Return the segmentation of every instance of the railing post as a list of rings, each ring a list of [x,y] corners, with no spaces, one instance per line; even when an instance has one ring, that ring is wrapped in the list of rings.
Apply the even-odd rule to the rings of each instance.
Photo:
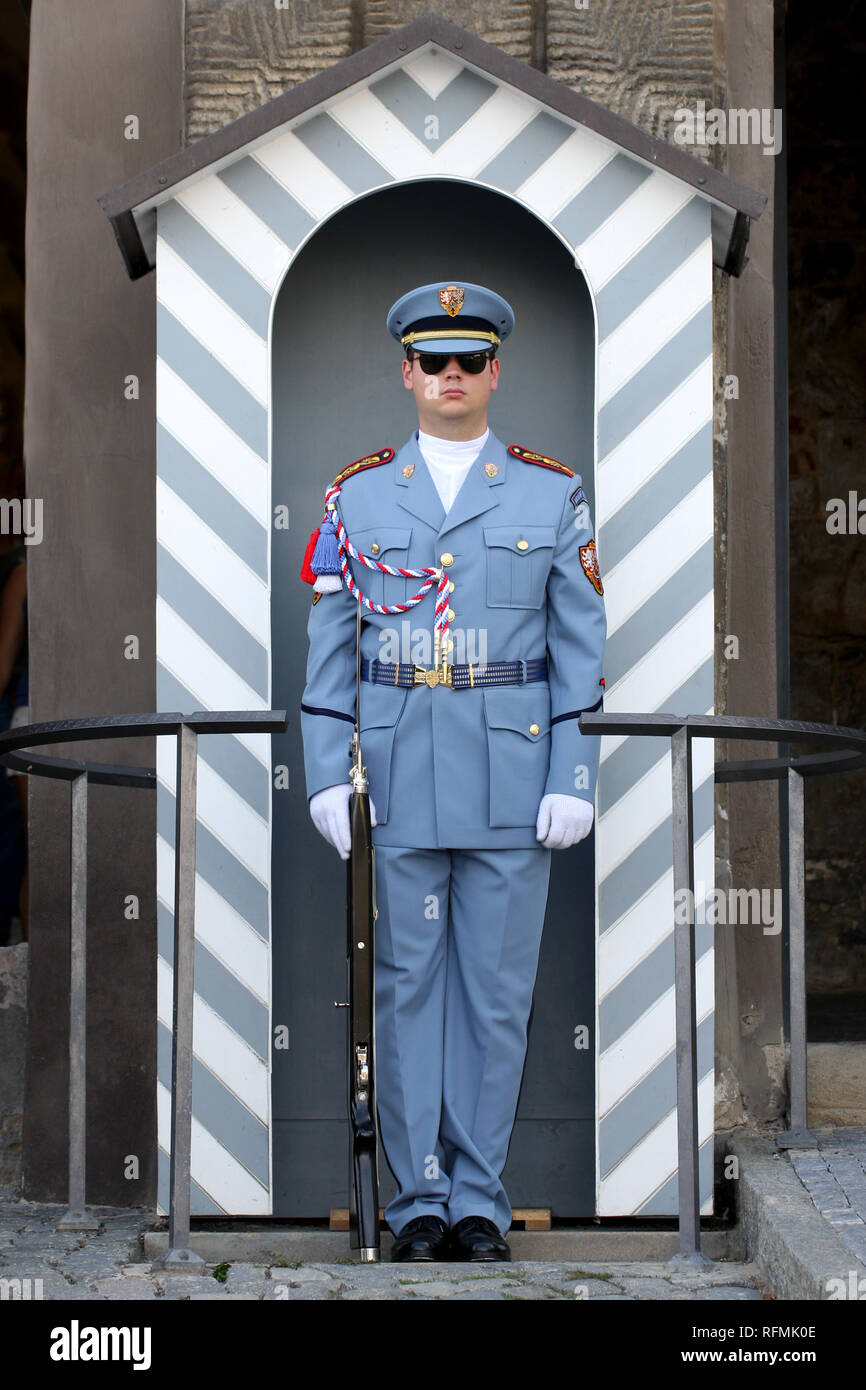
[[[789,1044],[789,1113],[790,1129],[779,1134],[776,1139],[780,1147],[812,1147],[817,1143],[808,1126],[807,1052],[805,954],[805,865],[804,783],[802,774],[790,764],[787,771],[788,816],[788,896],[789,918],[788,967],[790,1029]]]
[[[674,914],[674,966],[675,988],[679,1252],[670,1263],[709,1264],[700,1251],[700,1202],[697,1089],[693,840],[692,770],[691,741],[688,726],[685,722],[671,735]]]
[[[177,738],[174,934],[170,1195],[168,1252],[153,1262],[153,1267],[161,1270],[189,1273],[206,1273],[207,1266],[204,1260],[190,1248],[190,1195],[194,981],[195,878],[197,732],[185,722],[179,726]]]
[[[56,1225],[57,1230],[95,1231],[99,1229],[99,1222],[86,1210],[86,965],[87,931],[86,901],[87,887],[87,808],[88,776],[85,770],[70,780],[70,925],[69,948],[70,976],[69,1012],[69,1171],[68,1208]]]

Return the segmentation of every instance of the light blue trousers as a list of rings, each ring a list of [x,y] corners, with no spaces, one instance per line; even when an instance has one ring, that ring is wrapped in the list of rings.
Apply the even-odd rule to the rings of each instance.
[[[515,1116],[526,1051],[526,1036],[547,899],[551,851],[542,848],[481,850],[423,849],[377,846],[376,999],[377,1101],[383,1150],[399,1188],[384,1215],[395,1233],[416,1216],[439,1215],[451,1226],[469,1214],[489,1217],[504,1235],[510,1226],[512,1210],[501,1180]]]

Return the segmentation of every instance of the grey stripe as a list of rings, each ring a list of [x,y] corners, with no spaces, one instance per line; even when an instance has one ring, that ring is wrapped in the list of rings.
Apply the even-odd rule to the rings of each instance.
[[[207,948],[202,942],[196,938],[194,964],[196,993],[266,1062],[269,1055],[269,1027],[268,1010]],[[159,954],[172,966],[174,958],[174,938],[173,915],[162,902],[157,902]]]
[[[263,339],[267,340],[270,305],[270,294],[175,198],[157,209],[159,234],[193,271]]]
[[[174,316],[160,301],[156,304],[158,356],[262,459],[267,459],[267,411],[225,367],[219,363],[207,350]]]
[[[623,742],[602,765],[599,781],[599,817],[607,812],[654,766],[670,751],[669,740],[664,738],[632,737]],[[665,708],[673,712],[704,714],[713,704],[713,659],[711,655],[665,702]],[[167,704],[164,708],[176,708]]]
[[[574,128],[543,110],[501,151],[481,171],[476,177],[510,191],[515,190],[541,166],[573,133]]]
[[[360,193],[373,186],[393,182],[392,176],[345,130],[326,112],[321,112],[308,121],[294,128],[293,132],[307,147],[319,159],[354,192]]]
[[[157,421],[157,474],[244,562],[265,583],[268,577],[268,531],[232,495],[161,423]]]
[[[599,1170],[605,1176],[676,1106],[676,1051],[672,1048],[651,1072],[641,1079],[599,1123]],[[711,1013],[698,1027],[696,1044],[697,1074],[699,1078],[714,1068],[714,1020]]]
[[[621,505],[614,515],[599,530],[599,549],[606,573],[622,560],[668,513],[676,503],[694,489],[704,476],[712,470],[712,421],[707,421],[634,495]]]
[[[640,1216],[660,1216],[669,1215],[678,1211],[678,1173],[674,1173],[661,1188],[638,1209]],[[713,1194],[714,1136],[712,1134],[700,1145],[698,1162],[700,1206]]]
[[[670,815],[601,882],[599,890],[599,914],[600,930],[604,930],[617,920],[642,897],[670,865],[672,857],[672,820]],[[713,824],[714,800],[714,780],[710,775],[694,795],[694,836],[695,842],[706,833]]]
[[[625,154],[617,154],[605,165],[553,220],[553,225],[576,247],[588,238],[649,176],[652,171]]]
[[[206,588],[178,562],[163,545],[157,544],[157,593],[221,658],[266,702],[268,691],[268,651]]]
[[[226,1214],[225,1209],[218,1205],[200,1186],[192,1177],[190,1183],[190,1206],[191,1214],[197,1216],[222,1216]],[[158,1202],[163,1211],[170,1212],[170,1157],[160,1148],[158,1152]]]
[[[192,1069],[193,1114],[209,1133],[255,1177],[267,1188],[269,1178],[268,1128],[194,1055]],[[172,1038],[170,1030],[158,1020],[158,1044],[159,1066],[162,1074],[171,1067]]]
[[[659,230],[646,246],[637,251],[598,293],[597,300],[600,343],[608,336],[710,236],[709,208],[699,196],[695,196]]]
[[[412,134],[430,148],[438,147],[464,125],[497,89],[496,84],[464,67],[434,100],[406,71],[398,70],[379,80],[370,84],[369,90],[401,121]],[[430,115],[435,115],[438,121],[439,139],[430,139],[426,133],[425,122]]]
[[[649,955],[639,962],[602,1001],[599,1010],[599,1050],[603,1051],[614,1043],[672,986],[674,979],[674,940],[672,923],[670,932]],[[706,951],[712,948],[714,940],[714,924],[705,922],[695,924],[695,958],[698,962]]]
[[[599,457],[606,458],[664,400],[686,379],[712,350],[712,304],[708,302],[666,343],[653,356],[600,410],[598,419]]]
[[[607,639],[604,662],[606,678],[611,686],[635,665],[707,594],[712,595],[713,577],[714,540],[710,538],[627,620]]]
[[[249,155],[218,172],[218,176],[235,195],[242,201],[290,248],[296,247],[316,226],[316,221],[282,184],[278,182],[262,164]]]
[[[270,786],[268,769],[262,765],[235,735],[214,734],[198,739],[198,754],[223,780],[265,820],[270,817]],[[201,701],[167,669],[162,662],[157,661],[157,710],[166,712],[175,711],[188,714],[201,707]]]
[[[256,877],[197,818],[196,837],[196,870],[203,880],[241,916],[263,940],[268,940],[268,891],[266,886]],[[162,784],[157,785],[157,831],[174,850],[176,806],[175,796]]]

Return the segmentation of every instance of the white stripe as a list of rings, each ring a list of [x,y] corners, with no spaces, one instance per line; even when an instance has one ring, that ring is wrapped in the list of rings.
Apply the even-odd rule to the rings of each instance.
[[[193,1053],[253,1114],[266,1123],[268,1119],[268,1066],[256,1054],[199,995],[195,993],[193,1013]],[[160,955],[157,959],[157,983],[158,1017],[171,1033],[173,1014],[173,970]]]
[[[212,769],[209,763],[200,759],[197,768],[197,820],[230,850],[231,854],[266,886],[270,880],[269,839],[268,825],[232,787]],[[169,754],[158,779],[174,797],[176,783],[176,759]]]
[[[605,572],[604,581],[608,639],[662,587],[714,534],[712,471],[708,471],[698,484],[667,512],[661,521],[641,538],[616,566]],[[712,585],[712,572],[708,581]]]
[[[254,157],[292,196],[317,221],[323,220],[353,197],[351,190],[292,132],[286,132],[269,144],[257,150]]]
[[[516,194],[543,219],[552,222],[557,216],[618,152],[616,146],[584,128],[579,128],[572,133],[517,190]]]
[[[676,1046],[675,990],[672,986],[650,1005],[642,1016],[600,1055],[598,1073],[598,1113],[601,1118],[645,1077],[649,1075]],[[712,957],[714,952],[711,947],[695,965],[696,1020],[699,1025],[713,1010],[714,1002]]]
[[[711,353],[619,444],[599,461],[597,487],[597,518],[599,527],[608,521],[628,499],[638,492],[679,449],[713,418],[713,365]]]
[[[515,138],[542,108],[538,104],[506,86],[500,86],[452,136],[441,144],[433,156],[433,168],[436,173],[457,178],[463,177],[472,178]]]
[[[158,238],[157,268],[157,298],[204,348],[219,363],[265,408],[268,403],[268,377],[269,363],[267,343],[194,272],[162,238]]]
[[[157,535],[159,541],[186,571],[212,595],[257,641],[267,648],[270,631],[269,588],[219,535],[210,528],[165,482],[158,478],[156,493]]]
[[[605,712],[663,711],[666,698],[683,684],[713,653],[714,594],[710,591],[620,680],[605,692]]]
[[[433,48],[423,52],[402,65],[405,72],[418,83],[434,101],[462,69],[463,65],[439,48]]]
[[[606,283],[644,246],[648,243],[677,212],[695,196],[694,189],[665,173],[657,170],[650,174],[578,248],[580,259],[590,276],[596,296]]]
[[[231,1215],[269,1215],[272,1211],[269,1191],[226,1149],[225,1149],[193,1115],[191,1137],[191,1176],[213,1201]],[[170,1091],[159,1082],[157,1088],[159,1146],[166,1154],[170,1153]]]
[[[259,1001],[267,1006],[269,997],[269,946],[198,873],[195,890],[196,908],[195,935],[208,949]],[[157,836],[157,896],[172,915],[174,910],[174,886],[175,858],[173,849],[162,836]]]
[[[278,287],[289,261],[289,250],[275,232],[235,195],[223,180],[212,174],[178,194],[175,200],[188,211],[225,250],[267,290],[273,293]]]
[[[598,1185],[597,1214],[601,1216],[632,1214],[677,1171],[678,1158],[676,1112],[675,1108],[642,1139]],[[703,1143],[712,1133],[714,1098],[714,1073],[710,1072],[697,1083],[698,1143]],[[713,1208],[708,1200],[700,1209],[709,1213]],[[670,1214],[677,1213],[674,1205]]]
[[[398,180],[427,176],[431,171],[431,164],[434,147],[422,138],[418,138],[369,90],[365,89],[342,101],[330,109],[329,113],[370,155]]]
[[[629,380],[658,353],[703,306],[711,301],[712,288],[711,265],[706,264],[711,254],[711,242],[709,238],[636,308],[601,344],[599,350],[599,380],[604,383],[599,402],[603,406]]]
[[[269,488],[267,463],[230,429],[223,419],[214,411],[161,359],[157,357],[156,372],[157,418],[166,429],[231,495],[236,502],[248,511],[267,529],[269,525]]]
[[[646,958],[651,954],[672,931],[673,903],[673,870],[669,867],[665,874],[613,924],[599,935],[597,949],[598,970],[597,989],[599,1002],[614,989]],[[714,832],[712,828],[695,844],[695,866],[696,886],[701,881],[712,888],[714,868]]]
[[[157,596],[156,610],[158,658],[173,676],[194,693],[197,686],[208,691],[210,701],[200,705],[203,710],[265,711],[269,704],[247,685],[164,600]],[[265,767],[270,767],[270,734],[234,734]]]
[[[598,824],[599,840],[596,845],[598,879],[600,883],[634,852],[643,841],[671,815],[672,800],[671,787],[671,759],[669,748],[664,757],[657,763],[607,812],[601,817]],[[699,738],[693,741],[693,788],[696,792],[714,774],[714,740]]]

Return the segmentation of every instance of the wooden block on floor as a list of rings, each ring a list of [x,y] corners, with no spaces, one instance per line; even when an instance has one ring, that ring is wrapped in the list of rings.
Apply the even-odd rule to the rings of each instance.
[[[551,1210],[543,1207],[538,1209],[514,1209],[512,1215],[512,1226],[522,1226],[525,1231],[547,1231],[551,1229]],[[346,1231],[350,1230],[349,1215],[349,1209],[330,1209],[329,1229],[333,1231]],[[384,1210],[380,1209],[380,1223],[384,1224]]]

